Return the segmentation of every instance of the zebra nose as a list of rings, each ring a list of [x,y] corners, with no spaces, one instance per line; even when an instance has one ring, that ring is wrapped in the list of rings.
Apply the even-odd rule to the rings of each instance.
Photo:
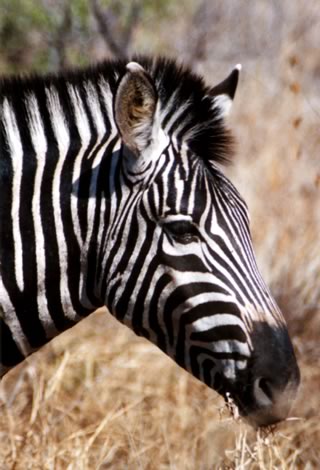
[[[297,394],[300,381],[300,373],[291,341],[286,327],[273,327],[265,323],[258,323],[253,334],[253,344],[254,356],[252,364],[250,385],[247,389],[246,401],[246,418],[253,426],[265,426],[274,424],[287,418]]]
[[[277,379],[272,377],[260,377],[256,378],[253,384],[253,398],[254,406],[253,411],[247,416],[247,420],[256,427],[272,425],[284,420],[288,417],[294,401],[296,397],[300,380],[299,370],[297,368],[291,375],[289,379],[284,383],[281,378]]]

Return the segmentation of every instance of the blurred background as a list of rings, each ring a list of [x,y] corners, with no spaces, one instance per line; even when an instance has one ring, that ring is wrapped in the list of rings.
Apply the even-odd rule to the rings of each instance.
[[[132,0],[0,0],[0,74],[58,71],[67,67],[82,66],[101,60],[139,53],[168,55],[188,64],[212,85],[223,79],[236,63],[242,63],[243,69],[230,121],[238,142],[238,150],[233,165],[225,170],[247,201],[251,214],[253,239],[259,266],[287,319],[302,371],[302,388],[292,415],[297,419],[285,423],[271,435],[256,432],[231,419],[219,397],[180,369],[153,346],[116,323],[106,312],[99,312],[55,340],[8,375],[0,387],[0,469],[77,469],[108,468],[171,469],[320,468],[320,198],[320,0],[186,0]]]

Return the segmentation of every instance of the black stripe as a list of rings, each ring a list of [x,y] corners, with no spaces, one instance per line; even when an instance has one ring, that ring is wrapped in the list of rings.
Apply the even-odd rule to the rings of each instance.
[[[170,275],[164,274],[157,282],[154,287],[149,307],[148,317],[150,328],[156,333],[157,337],[157,344],[159,348],[166,352],[166,341],[167,335],[166,331],[162,328],[160,326],[158,315],[159,314],[158,301],[165,288],[169,285],[172,280]]]
[[[106,289],[106,283],[103,283],[103,279],[106,274],[103,263],[106,246],[107,237],[109,232],[110,222],[110,202],[111,192],[109,178],[112,161],[112,151],[118,139],[116,136],[115,138],[111,140],[107,147],[103,158],[100,165],[98,180],[98,197],[104,198],[106,207],[105,212],[104,219],[100,221],[100,212],[99,215],[99,222],[96,223],[100,228],[100,223],[103,224],[103,228],[101,238],[99,241],[100,246],[97,249],[96,281],[100,288],[100,296],[101,300],[105,301]],[[97,228],[97,236],[98,234],[99,228]]]
[[[201,318],[207,317],[213,315],[221,313],[228,313],[234,315],[239,318],[241,314],[236,304],[229,302],[217,302],[211,301],[196,306],[185,313],[180,317],[179,331],[178,334],[176,352],[176,359],[179,364],[185,366],[184,348],[185,346],[186,337],[185,329],[186,325],[190,324]]]
[[[167,334],[168,334],[169,344],[173,344],[174,335],[173,326],[173,322],[172,313],[175,309],[181,305],[187,300],[200,294],[204,292],[209,293],[219,293],[223,294],[228,295],[228,292],[218,285],[212,283],[196,282],[198,283],[187,284],[180,286],[174,290],[170,296],[168,297],[164,306],[163,315],[164,320]]]
[[[11,331],[0,316],[0,362],[6,367],[12,367],[21,362],[24,358],[23,354],[21,353],[12,337]]]
[[[238,325],[223,325],[219,326],[216,326],[204,331],[195,331],[191,333],[190,337],[191,341],[195,341],[212,342],[224,340],[236,340],[245,343],[247,339],[245,334],[242,328]]]

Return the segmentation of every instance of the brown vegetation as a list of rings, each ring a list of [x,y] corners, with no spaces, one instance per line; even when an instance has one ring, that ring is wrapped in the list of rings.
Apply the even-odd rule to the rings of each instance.
[[[281,2],[284,18],[280,36],[272,36],[256,11],[262,37],[276,37],[276,45],[261,41],[254,45],[258,50],[232,58],[237,53],[220,52],[226,58],[214,60],[214,50],[206,48],[203,61],[196,65],[212,84],[220,80],[234,61],[244,61],[244,68],[231,119],[238,141],[238,154],[233,165],[227,172],[249,204],[254,242],[260,268],[284,312],[294,341],[302,374],[301,392],[291,415],[295,418],[280,425],[269,434],[255,431],[231,417],[220,397],[182,370],[150,343],[136,336],[104,312],[98,312],[52,342],[6,376],[0,388],[0,470],[51,469],[63,470],[112,469],[184,470],[235,469],[320,469],[320,235],[320,104],[319,31],[320,19],[316,1],[303,6],[301,1]],[[220,5],[218,25],[229,24],[224,31],[214,36],[215,49],[222,43],[226,49],[228,33],[234,38],[243,26],[248,9],[242,12],[241,21],[233,14],[235,28],[231,30],[230,16],[224,17],[223,2],[216,2]],[[244,41],[255,41],[253,29],[248,31],[234,48],[247,51]],[[176,28],[180,33],[185,26],[180,21]],[[137,31],[138,42],[143,32]],[[268,2],[260,2],[266,10]]]

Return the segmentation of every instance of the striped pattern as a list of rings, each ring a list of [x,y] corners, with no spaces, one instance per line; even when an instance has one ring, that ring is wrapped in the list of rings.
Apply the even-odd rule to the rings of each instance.
[[[263,322],[272,328],[285,329],[284,320],[258,272],[252,248],[246,205],[235,188],[217,167],[217,163],[229,157],[231,137],[222,119],[219,97],[210,96],[209,90],[199,77],[169,61],[142,59],[142,63],[153,82],[159,98],[153,125],[153,140],[146,155],[138,156],[138,165],[123,144],[113,112],[119,77],[125,73],[125,63],[107,63],[95,69],[42,78],[4,80],[0,88],[0,219],[1,223],[0,266],[1,369],[3,373],[50,339],[105,303],[114,315],[137,333],[150,339],[182,366],[209,385],[225,394],[227,382],[233,384],[246,373],[255,348],[253,336],[255,323]]]

